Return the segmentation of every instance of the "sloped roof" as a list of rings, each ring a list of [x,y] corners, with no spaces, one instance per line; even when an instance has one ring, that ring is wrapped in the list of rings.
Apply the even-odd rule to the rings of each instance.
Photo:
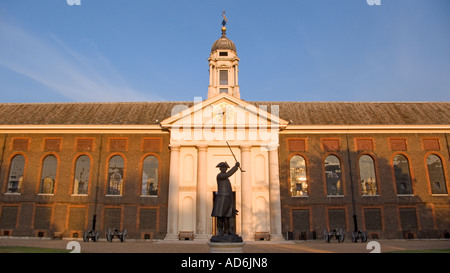
[[[254,106],[265,105],[279,105],[280,118],[290,121],[294,125],[450,125],[450,102],[254,102]]]
[[[14,103],[0,104],[0,124],[7,125],[111,125],[133,125],[156,124],[164,119],[171,116],[172,110],[177,105],[186,105],[188,108],[194,104],[191,102],[108,102],[104,103],[96,102],[90,103]]]
[[[247,102],[257,107],[266,105],[268,112],[272,113],[273,106],[279,105],[279,117],[289,122],[293,125],[450,125],[450,102]],[[65,103],[6,103],[0,104],[0,125],[130,125],[148,125],[155,124],[171,116],[176,106],[193,107],[193,102],[119,102]]]

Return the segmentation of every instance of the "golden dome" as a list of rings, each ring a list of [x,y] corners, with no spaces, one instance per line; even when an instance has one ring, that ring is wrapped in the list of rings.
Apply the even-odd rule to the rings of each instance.
[[[231,50],[235,52],[236,52],[236,47],[234,43],[229,39],[226,36],[226,27],[224,26],[221,28],[222,32],[222,37],[215,41],[212,46],[211,50],[211,54],[212,53],[218,50]]]

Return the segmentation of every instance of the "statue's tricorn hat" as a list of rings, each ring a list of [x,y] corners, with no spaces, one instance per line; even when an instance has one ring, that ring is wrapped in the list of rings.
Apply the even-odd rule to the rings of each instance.
[[[230,166],[226,163],[228,162],[221,162],[216,166],[217,168],[224,167],[230,168]]]

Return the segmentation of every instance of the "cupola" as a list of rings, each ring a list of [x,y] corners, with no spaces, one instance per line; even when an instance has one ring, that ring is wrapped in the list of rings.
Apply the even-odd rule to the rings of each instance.
[[[209,74],[208,99],[222,93],[226,93],[238,98],[240,98],[240,95],[238,81],[238,71],[239,59],[237,56],[236,46],[231,40],[226,37],[226,25],[228,20],[225,16],[225,12],[223,12],[222,29],[221,27],[222,36],[212,44],[210,56],[208,59],[209,63]]]

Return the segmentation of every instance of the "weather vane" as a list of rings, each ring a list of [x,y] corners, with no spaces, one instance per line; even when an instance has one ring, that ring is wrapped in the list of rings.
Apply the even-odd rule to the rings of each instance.
[[[222,24],[224,28],[225,26],[228,21],[228,20],[225,15],[225,11],[223,11],[222,15],[223,17]]]

